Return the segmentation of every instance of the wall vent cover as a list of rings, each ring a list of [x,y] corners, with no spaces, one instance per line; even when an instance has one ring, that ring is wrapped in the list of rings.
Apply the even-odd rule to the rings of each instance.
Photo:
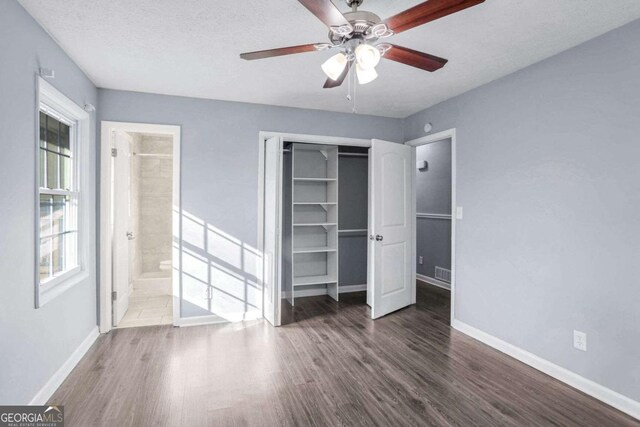
[[[451,283],[451,271],[447,269],[440,267],[436,266],[435,269],[435,278],[442,281],[449,283]]]

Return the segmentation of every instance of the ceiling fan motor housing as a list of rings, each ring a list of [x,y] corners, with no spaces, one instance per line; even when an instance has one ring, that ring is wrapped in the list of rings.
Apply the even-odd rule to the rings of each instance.
[[[330,31],[329,36],[332,43],[336,45],[343,44],[352,39],[368,40],[372,42],[377,40],[379,37],[372,29],[381,23],[381,18],[377,15],[371,12],[365,11],[356,11],[344,13],[344,17],[349,21],[351,27],[349,32],[343,31]]]
[[[345,0],[345,1],[349,7],[358,7],[362,4],[364,0]]]

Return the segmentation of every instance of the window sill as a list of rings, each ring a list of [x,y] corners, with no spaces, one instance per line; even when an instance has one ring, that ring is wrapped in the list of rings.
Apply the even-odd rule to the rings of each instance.
[[[61,281],[57,283],[51,283],[44,286],[46,287],[39,289],[39,297],[35,308],[40,308],[49,302],[73,287],[89,278],[88,272],[79,269],[77,272],[67,277],[60,277]]]

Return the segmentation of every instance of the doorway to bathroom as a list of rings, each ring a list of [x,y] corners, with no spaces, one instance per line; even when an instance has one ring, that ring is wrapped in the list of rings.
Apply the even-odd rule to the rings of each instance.
[[[179,127],[173,126],[103,122],[102,127],[101,226],[100,248],[101,252],[101,283],[100,326],[103,333],[113,328],[123,328],[175,324],[179,314],[179,301],[177,287],[179,261],[175,255],[179,253],[173,242],[179,242],[177,226],[179,222]]]

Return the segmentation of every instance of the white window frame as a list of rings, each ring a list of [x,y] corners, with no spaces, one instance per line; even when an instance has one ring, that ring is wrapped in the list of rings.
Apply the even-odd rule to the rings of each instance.
[[[39,308],[67,290],[80,283],[87,280],[89,276],[86,266],[89,246],[89,208],[87,201],[89,192],[88,183],[88,172],[90,136],[90,117],[88,113],[56,89],[46,81],[38,76],[36,111],[36,137],[35,146],[36,150],[35,161],[36,165],[35,174],[35,285],[35,307]],[[56,190],[40,193],[40,115],[41,111],[62,121],[72,125],[70,143],[73,155],[73,176],[75,187],[73,192],[77,192],[77,254],[78,266],[48,280],[42,285],[40,279],[40,194],[55,194]],[[59,194],[67,195],[68,191],[63,191]]]

